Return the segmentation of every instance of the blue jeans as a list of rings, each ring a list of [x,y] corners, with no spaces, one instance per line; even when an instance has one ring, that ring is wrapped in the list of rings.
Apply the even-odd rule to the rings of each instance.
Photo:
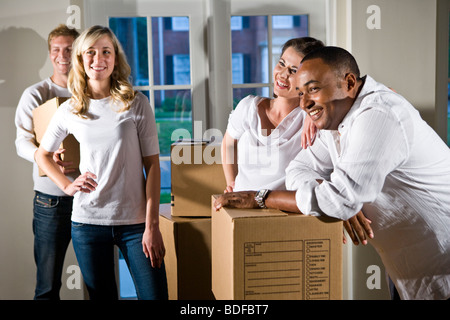
[[[36,191],[33,206],[33,222],[34,244],[34,256],[37,269],[36,286],[34,299],[59,299],[59,294],[61,286],[61,278],[65,255],[71,239],[71,220],[72,204],[73,198],[68,196],[62,197],[49,195]]]
[[[117,245],[121,251],[129,268],[135,286],[138,299],[143,300],[165,300],[168,298],[166,274],[164,264],[159,268],[152,268],[150,258],[146,258],[142,246],[142,238],[145,228],[145,224],[111,226],[107,226],[84,224],[72,222],[72,239],[75,253],[91,300],[107,299],[114,300],[118,299],[117,287],[116,283],[114,263],[114,245]]]

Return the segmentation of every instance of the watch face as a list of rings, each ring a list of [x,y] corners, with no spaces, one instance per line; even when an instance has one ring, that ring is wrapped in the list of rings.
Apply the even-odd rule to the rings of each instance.
[[[261,208],[266,208],[264,201],[266,196],[268,192],[269,191],[265,189],[261,189],[263,190],[260,190],[256,193],[255,198],[256,201]]]
[[[260,190],[259,190],[256,196],[262,198],[264,198],[267,193],[268,190],[264,189]]]

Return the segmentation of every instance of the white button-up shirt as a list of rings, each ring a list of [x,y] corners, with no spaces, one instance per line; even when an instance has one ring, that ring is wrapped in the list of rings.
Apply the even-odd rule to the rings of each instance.
[[[361,210],[371,222],[375,237],[370,241],[378,252],[402,299],[446,299],[450,297],[450,150],[436,133],[421,118],[417,110],[401,96],[367,76],[362,89],[351,109],[336,131],[322,130],[313,146],[302,152],[291,162],[287,169],[286,185],[288,190],[296,190],[297,205],[302,213],[310,215],[326,215],[346,220]],[[320,185],[315,179],[325,179]]]

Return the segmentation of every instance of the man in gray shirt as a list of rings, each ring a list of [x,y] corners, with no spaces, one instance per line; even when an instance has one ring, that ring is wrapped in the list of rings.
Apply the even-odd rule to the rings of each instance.
[[[64,25],[60,25],[51,31],[48,37],[49,56],[53,67],[53,75],[25,89],[19,102],[16,112],[15,121],[17,132],[15,144],[19,156],[33,163],[33,177],[35,194],[33,208],[34,254],[37,270],[37,275],[34,299],[59,299],[59,293],[61,286],[61,275],[66,251],[71,239],[71,226],[72,198],[63,193],[48,177],[39,175],[39,169],[34,159],[34,155],[38,148],[34,135],[32,110],[54,97],[71,97],[67,87],[67,80],[71,65],[71,58],[72,44],[78,35],[77,31]],[[54,158],[64,172],[70,177],[74,170],[68,170],[64,168],[68,163],[61,162],[60,158],[61,150],[55,153]]]

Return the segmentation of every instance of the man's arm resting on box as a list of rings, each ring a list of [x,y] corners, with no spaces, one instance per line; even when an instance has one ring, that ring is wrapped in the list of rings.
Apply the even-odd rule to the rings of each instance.
[[[216,198],[214,205],[217,211],[222,207],[229,207],[249,209],[255,209],[260,208],[258,204],[255,199],[256,191],[240,191],[238,192],[233,192],[225,193]],[[265,203],[268,208],[276,209],[289,212],[301,213],[296,204],[295,195],[295,191],[283,191],[276,190],[270,191],[265,201]]]
[[[224,193],[215,199],[214,206],[217,211],[222,207],[229,207],[251,209],[256,209],[260,208],[255,199],[256,191],[242,191],[240,192],[236,192]],[[360,243],[367,244],[367,239],[374,237],[373,231],[370,226],[371,221],[365,217],[362,211],[359,211],[358,213],[349,219],[343,222],[345,229],[356,246]],[[294,213],[301,213],[297,205],[295,197],[296,191],[289,191],[273,190],[275,191],[270,191],[265,200],[266,207]],[[344,243],[346,242],[345,235],[344,236]]]

